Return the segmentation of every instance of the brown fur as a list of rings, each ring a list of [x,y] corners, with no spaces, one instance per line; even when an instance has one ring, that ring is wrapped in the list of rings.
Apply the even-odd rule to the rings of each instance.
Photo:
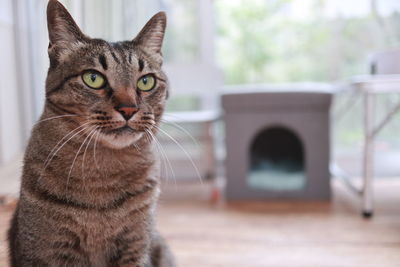
[[[65,8],[55,0],[50,0],[47,11],[50,42],[49,47],[50,66],[46,83],[46,102],[40,121],[35,125],[25,154],[20,199],[9,232],[10,258],[13,266],[173,266],[173,260],[165,244],[154,229],[154,210],[159,191],[159,172],[157,158],[152,149],[151,136],[156,132],[164,107],[168,89],[167,78],[161,69],[162,61],[161,49],[166,23],[165,13],[157,13],[133,41],[111,43],[98,39],[91,39],[82,33]],[[82,82],[81,74],[87,70],[97,70],[107,78],[107,86],[100,90],[91,89]],[[140,76],[151,73],[156,77],[156,87],[148,92],[141,92],[135,87]],[[134,106],[138,111],[127,122],[115,108],[121,105]]]

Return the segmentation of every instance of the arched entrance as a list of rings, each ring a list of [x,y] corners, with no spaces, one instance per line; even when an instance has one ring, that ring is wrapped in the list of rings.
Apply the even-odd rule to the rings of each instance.
[[[280,191],[286,191],[301,190],[305,185],[305,156],[302,142],[296,134],[288,128],[280,127],[270,127],[256,134],[249,151],[250,157],[250,162],[247,179],[248,186],[257,189]]]

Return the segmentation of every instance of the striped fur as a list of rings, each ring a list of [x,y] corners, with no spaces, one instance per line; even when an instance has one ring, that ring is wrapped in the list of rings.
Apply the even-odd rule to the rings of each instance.
[[[149,133],[155,133],[164,109],[168,87],[167,78],[161,69],[162,61],[161,48],[166,22],[164,13],[156,14],[134,40],[114,43],[88,37],[82,33],[65,8],[55,0],[50,0],[48,6],[49,48],[50,66],[46,83],[46,100],[44,110],[39,122],[35,125],[25,154],[20,199],[9,230],[9,242],[11,266],[162,266],[174,266],[173,260],[167,247],[154,228],[154,211],[159,192],[159,169],[157,156],[153,151]],[[107,78],[107,86],[100,90],[93,90],[83,83],[81,76],[85,70],[96,70]],[[150,73],[156,77],[156,87],[148,92],[140,92],[135,85],[141,76]],[[120,105],[133,105],[139,109],[127,122],[115,108]]]

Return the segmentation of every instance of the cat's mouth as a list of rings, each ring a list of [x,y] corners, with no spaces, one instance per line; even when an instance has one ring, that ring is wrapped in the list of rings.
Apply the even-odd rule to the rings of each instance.
[[[143,135],[143,132],[138,129],[136,129],[126,124],[126,125],[122,126],[118,128],[103,130],[101,136],[100,140],[102,140],[104,144],[110,147],[119,149],[122,148],[126,147],[134,143],[140,139]]]
[[[131,133],[135,132],[136,130],[132,128],[129,125],[125,124],[127,125],[114,129],[109,130],[105,133],[108,134],[116,134]]]
[[[121,121],[113,121],[106,123],[103,122],[102,127],[100,130],[101,133],[100,138],[104,144],[110,147],[117,148],[123,148],[131,145],[139,140],[150,131],[155,124],[154,120],[141,120],[137,121],[129,121],[125,122]]]

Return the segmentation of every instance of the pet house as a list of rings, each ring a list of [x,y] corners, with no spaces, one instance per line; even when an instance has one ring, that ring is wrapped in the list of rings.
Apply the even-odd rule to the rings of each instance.
[[[329,170],[330,152],[330,118],[329,113],[332,96],[328,86],[310,84],[312,85],[297,85],[281,87],[247,88],[231,89],[222,96],[226,136],[226,159],[225,163],[227,180],[226,193],[227,200],[242,199],[267,199],[278,198],[301,199],[330,199],[330,174]]]

